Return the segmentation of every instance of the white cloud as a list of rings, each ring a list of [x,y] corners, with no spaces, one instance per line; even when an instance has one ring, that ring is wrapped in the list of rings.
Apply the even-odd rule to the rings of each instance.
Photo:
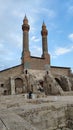
[[[72,41],[73,41],[73,33],[69,34],[68,38]]]
[[[35,45],[30,48],[31,52],[31,55],[34,56],[39,56],[37,57],[41,56],[42,52],[42,48],[38,46]]]
[[[68,48],[59,48],[55,50],[55,53],[57,56],[62,55],[66,53],[71,51],[71,47],[70,49]]]
[[[65,48],[61,47],[59,47],[55,49],[54,53],[52,54],[52,58],[55,58],[61,55],[63,55],[72,51],[73,50],[73,46],[72,46],[68,48],[63,47]]]
[[[40,40],[40,38],[36,38],[36,36],[32,36],[31,41],[35,42],[39,42]]]

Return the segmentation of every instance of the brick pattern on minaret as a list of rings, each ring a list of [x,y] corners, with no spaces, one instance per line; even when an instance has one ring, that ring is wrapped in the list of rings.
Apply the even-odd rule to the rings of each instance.
[[[46,25],[43,23],[45,22],[43,22],[41,34],[42,36],[42,49],[43,57],[45,53],[49,53],[48,52],[47,39],[48,32],[46,28]]]
[[[27,20],[26,14],[23,21],[22,29],[23,31],[23,45],[22,58],[22,64],[24,65],[27,60],[28,62],[30,57],[29,44],[29,31],[30,27],[28,23],[28,18]]]
[[[28,24],[28,20],[26,16],[25,15],[25,19],[24,17],[22,28],[23,32],[23,51],[26,50],[24,51],[29,51],[29,32],[30,26]]]
[[[42,57],[46,58],[49,62],[50,65],[50,56],[48,52],[48,46],[47,39],[48,31],[47,31],[45,23],[43,21],[41,33],[42,37]]]

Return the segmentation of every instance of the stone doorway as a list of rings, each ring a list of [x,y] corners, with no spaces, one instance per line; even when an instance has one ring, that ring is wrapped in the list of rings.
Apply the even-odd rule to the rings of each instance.
[[[44,92],[43,81],[41,80],[40,79],[39,84],[40,85],[39,90],[42,92]]]
[[[15,92],[16,94],[20,94],[23,93],[23,80],[20,78],[16,78],[15,81]]]

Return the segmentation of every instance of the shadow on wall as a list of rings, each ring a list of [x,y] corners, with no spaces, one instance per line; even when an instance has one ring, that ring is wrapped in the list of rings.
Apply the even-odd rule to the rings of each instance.
[[[60,86],[63,90],[64,91],[66,91],[66,88],[63,87],[62,84],[61,80],[57,78],[55,78],[56,81]]]
[[[61,76],[60,79],[56,78],[55,79],[56,81],[60,86],[63,90],[64,91],[71,91],[71,87],[72,85],[68,77],[64,76]]]

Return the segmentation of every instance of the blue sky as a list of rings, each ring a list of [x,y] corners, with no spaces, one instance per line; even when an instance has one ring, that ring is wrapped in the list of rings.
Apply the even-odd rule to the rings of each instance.
[[[43,21],[43,19],[47,27],[48,33],[48,52],[50,53],[51,57],[51,65],[56,66],[71,67],[73,71],[73,0],[0,0],[0,70],[2,70],[13,66],[18,65],[21,63],[22,43],[22,29],[21,27],[23,23],[23,19],[25,15],[26,14],[28,18],[30,27],[29,38],[29,42],[31,55],[36,56],[41,56],[42,52],[42,46],[41,29]]]

